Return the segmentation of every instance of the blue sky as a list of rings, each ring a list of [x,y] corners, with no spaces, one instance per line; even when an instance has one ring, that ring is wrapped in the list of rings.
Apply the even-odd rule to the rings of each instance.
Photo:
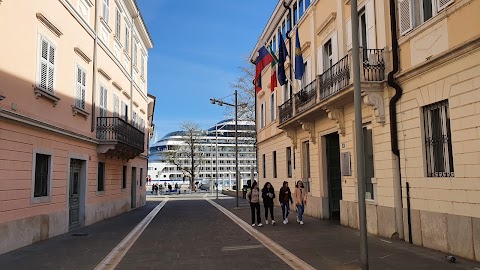
[[[222,98],[233,93],[229,86],[240,74],[238,69],[243,63],[243,57],[248,56],[251,52],[276,5],[279,0],[232,0],[228,1],[212,0],[137,0],[141,12],[154,43],[154,48],[149,51],[148,74],[148,92],[156,96],[156,104],[154,120],[156,133],[159,139],[169,132],[178,130],[181,123],[187,121],[198,123],[202,128],[206,128],[219,121],[224,119],[224,108],[210,104],[209,98]],[[224,101],[233,101],[233,98],[228,98]]]

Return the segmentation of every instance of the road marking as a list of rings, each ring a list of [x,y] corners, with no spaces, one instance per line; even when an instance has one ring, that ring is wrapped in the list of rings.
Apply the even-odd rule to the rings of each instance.
[[[226,247],[222,247],[221,251],[231,251],[242,250],[253,249],[260,248],[264,248],[264,246],[262,245],[251,245],[247,246],[236,246]]]
[[[386,243],[392,244],[392,242],[382,239],[379,240],[382,241]]]
[[[114,269],[122,259],[131,247],[149,224],[158,213],[164,206],[167,202],[169,198],[165,198],[165,200],[158,205],[137,225],[114,249],[93,269],[95,270],[99,270]]]
[[[222,212],[248,233],[252,236],[281,259],[293,269],[315,269],[304,261],[299,258],[257,230],[252,227],[244,221],[228,210],[211,200],[207,198],[205,198],[208,202],[214,206]]]
[[[383,259],[387,257],[391,256],[394,254],[390,254],[388,255],[382,256],[379,258]]]

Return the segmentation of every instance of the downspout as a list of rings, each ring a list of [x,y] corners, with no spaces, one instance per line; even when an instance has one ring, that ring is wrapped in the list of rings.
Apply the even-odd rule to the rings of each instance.
[[[399,99],[401,98],[403,91],[401,87],[394,77],[394,76],[399,70],[399,55],[398,53],[399,49],[398,45],[396,11],[396,0],[390,0],[390,24],[391,32],[392,56],[393,70],[388,75],[388,85],[395,89],[395,94],[391,99],[389,103],[390,125],[391,146],[395,161],[394,165],[393,176],[394,201],[396,222],[396,227],[399,239],[404,239],[403,208],[401,175],[400,162],[400,153],[398,145],[397,114],[396,105]]]
[[[292,9],[288,3],[287,5],[284,1],[283,4],[283,6],[288,9],[290,18],[290,29],[287,33],[286,31],[287,38],[289,41],[289,50],[290,66],[289,70],[290,76],[290,81],[292,81],[293,75],[293,70],[292,51],[292,42],[291,38],[290,33],[293,28],[293,23],[294,25],[292,14]],[[291,101],[292,101],[292,107],[293,105],[293,98],[292,100],[293,95],[293,86],[291,82],[290,83],[290,90],[289,92]]]
[[[95,29],[94,37],[94,41],[93,62],[93,69],[92,90],[92,105],[91,128],[91,132],[95,131],[95,120],[96,104],[95,106],[96,89],[97,81],[96,83],[97,67],[97,58],[98,36],[98,0],[95,0],[95,14],[94,31]]]

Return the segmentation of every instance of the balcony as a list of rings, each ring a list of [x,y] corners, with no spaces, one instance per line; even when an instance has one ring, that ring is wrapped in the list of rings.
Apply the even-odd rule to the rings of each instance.
[[[119,117],[97,117],[97,122],[96,135],[100,143],[97,149],[99,153],[117,157],[123,159],[131,159],[144,152],[145,136],[144,132],[141,131]]]
[[[319,115],[319,111],[326,112],[330,118],[332,110],[328,108],[340,108],[348,104],[353,102],[353,76],[352,72],[353,56],[351,50],[348,54],[321,74],[317,76],[316,80],[307,85],[293,96],[294,102],[290,99],[279,107],[279,129],[289,130],[292,126],[296,126],[300,123],[310,121]],[[361,65],[361,87],[364,98],[364,102],[368,105],[374,106],[376,110],[383,110],[378,103],[384,101],[377,95],[382,95],[383,89],[382,85],[385,79],[385,58],[383,49],[362,49],[361,47],[359,58]],[[384,115],[379,115],[379,121],[384,121]]]

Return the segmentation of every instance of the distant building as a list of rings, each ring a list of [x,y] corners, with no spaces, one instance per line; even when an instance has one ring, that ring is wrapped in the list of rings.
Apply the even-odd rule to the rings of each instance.
[[[471,259],[480,260],[480,92],[480,29],[479,24],[480,0],[358,0],[359,29],[351,29],[350,1],[342,0],[316,1],[279,1],[250,56],[250,61],[255,61],[258,49],[265,44],[271,45],[278,55],[279,35],[283,36],[290,56],[285,63],[286,73],[293,82],[270,90],[271,66],[267,65],[261,74],[262,90],[256,94],[257,138],[260,182],[271,181],[278,188],[284,180],[289,180],[291,188],[300,179],[305,181],[309,199],[305,213],[318,218],[339,219],[342,225],[358,228],[358,207],[354,119],[352,60],[359,56],[361,89],[363,97],[363,140],[365,164],[368,232],[386,237],[398,237],[414,243]],[[295,53],[302,55],[305,71],[301,81],[293,79]],[[352,31],[359,32],[360,55],[352,55]],[[397,25],[393,24],[398,39],[392,40],[390,6],[397,15]],[[389,82],[388,77],[395,64],[399,64],[399,69]],[[295,50],[296,29],[299,35],[300,47]],[[393,89],[394,79],[399,86],[398,90]],[[393,52],[399,52],[399,59],[395,59]],[[283,7],[285,2],[290,3],[288,8]],[[393,99],[396,92],[399,100]],[[411,188],[407,193],[407,182]]]
[[[59,0],[39,1],[3,1],[0,5],[0,35],[3,41],[0,47],[0,139],[0,254],[27,245],[121,214],[145,204],[145,180],[147,169],[147,159],[148,139],[153,129],[154,96],[148,94],[147,75],[148,51],[153,45],[135,0]]]
[[[218,180],[219,189],[231,189],[236,185],[235,146],[235,121],[231,119],[221,121],[202,133],[198,142],[200,151],[199,152],[202,157],[196,176],[195,182],[203,183],[208,185],[213,183]],[[170,182],[177,183],[189,183],[189,178],[168,159],[168,153],[175,150],[180,145],[185,145],[184,137],[184,132],[180,131],[176,131],[167,134],[161,139],[151,145],[148,168],[148,177],[152,179],[152,183],[158,182],[162,184]],[[239,176],[242,185],[252,178],[252,169],[256,179],[255,125],[254,121],[238,121],[238,140],[239,154],[238,158]],[[185,158],[181,161],[186,163],[190,162],[188,158]]]

